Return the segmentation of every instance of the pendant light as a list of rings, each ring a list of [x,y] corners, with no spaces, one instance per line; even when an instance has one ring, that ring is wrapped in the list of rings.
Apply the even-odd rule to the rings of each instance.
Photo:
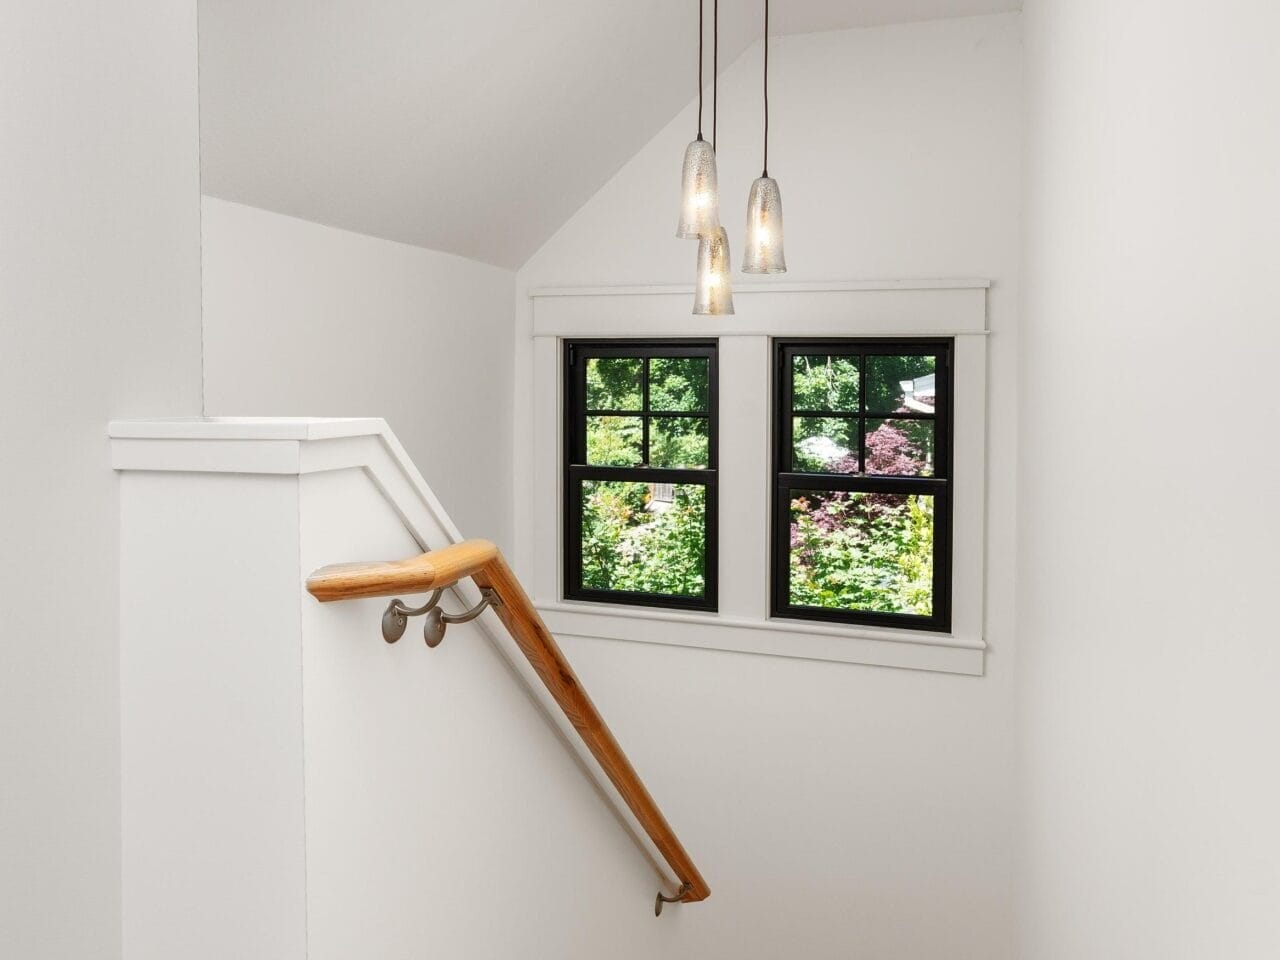
[[[749,195],[743,267],[743,272],[751,274],[779,274],[787,271],[783,246],[783,224],[781,199],[777,181],[768,176],[768,135],[769,123],[768,90],[769,12],[769,0],[764,0],[765,15],[764,38],[764,153],[762,175],[753,182]]]
[[[730,280],[731,267],[728,240],[725,229],[721,225],[712,235],[700,239],[698,252],[694,315],[731,315],[735,313]]]
[[[680,219],[676,234],[680,239],[695,239],[709,234],[719,227],[718,204],[718,184],[716,159],[713,145],[704,140],[702,132],[703,98],[703,0],[699,0],[698,85],[698,130],[696,139],[687,146],[684,156],[682,176],[682,198]]]
[[[731,282],[731,260],[727,235],[724,227],[717,224],[713,232],[700,236],[698,252],[694,315],[734,315]],[[712,150],[714,155],[716,148],[718,93],[718,0],[714,1],[713,8],[713,125]]]

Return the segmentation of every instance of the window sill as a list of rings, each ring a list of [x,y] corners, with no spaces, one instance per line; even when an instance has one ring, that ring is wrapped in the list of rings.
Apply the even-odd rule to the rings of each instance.
[[[915,669],[974,676],[983,676],[986,644],[982,639],[871,627],[848,627],[774,618],[757,620],[710,613],[649,610],[576,601],[540,601],[535,604],[555,635],[639,642],[805,659]]]

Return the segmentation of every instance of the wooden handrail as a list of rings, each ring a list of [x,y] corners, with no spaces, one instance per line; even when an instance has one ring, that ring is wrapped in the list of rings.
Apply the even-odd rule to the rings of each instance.
[[[688,903],[708,898],[710,890],[631,763],[582,686],[557,643],[498,548],[486,540],[469,540],[403,561],[337,564],[316,570],[307,581],[307,590],[321,602],[419,593],[446,588],[470,576],[480,588],[491,588],[502,602],[493,608],[526,658],[681,883],[679,899]]]
[[[412,558],[399,561],[354,563],[326,566],[316,571],[307,579],[307,590],[321,602],[419,593],[448,587],[469,576],[474,576],[500,556],[497,546],[486,540],[469,540]]]

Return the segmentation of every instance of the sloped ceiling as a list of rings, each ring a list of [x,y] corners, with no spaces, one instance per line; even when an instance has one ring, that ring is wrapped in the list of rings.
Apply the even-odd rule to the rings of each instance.
[[[202,190],[206,194],[372,235],[437,249],[511,268],[519,266],[647,141],[696,94],[697,0],[326,0],[199,0]],[[1021,0],[780,0],[773,4],[771,33],[800,33],[1018,9]],[[762,35],[760,0],[720,0],[720,70]],[[709,50],[711,0],[706,0]]]

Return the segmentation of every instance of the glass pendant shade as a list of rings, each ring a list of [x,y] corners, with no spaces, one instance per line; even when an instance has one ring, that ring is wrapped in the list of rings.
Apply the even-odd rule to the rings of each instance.
[[[745,247],[742,271],[749,274],[768,274],[785,273],[787,269],[785,261],[783,242],[783,220],[780,193],[776,179],[762,175],[753,182],[749,196]]]
[[[676,236],[683,239],[691,239],[709,236],[720,226],[718,211],[718,184],[715,152],[710,142],[697,138],[689,144],[685,152],[683,165],[681,214]]]
[[[730,254],[727,235],[724,227],[717,227],[711,234],[700,239],[697,263],[697,277],[693,315],[731,315],[735,312],[732,298]]]

